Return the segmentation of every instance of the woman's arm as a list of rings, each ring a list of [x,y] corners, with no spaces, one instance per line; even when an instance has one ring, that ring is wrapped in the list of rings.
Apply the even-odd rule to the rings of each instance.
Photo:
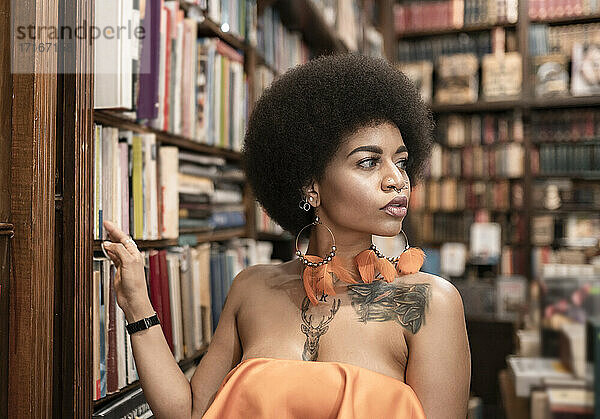
[[[471,357],[464,316],[464,310],[460,294],[451,283],[441,278],[427,275],[432,279],[429,306],[425,314],[425,322],[413,336],[410,332],[405,333],[409,349],[409,356],[406,374],[406,383],[410,385],[417,395],[424,409],[427,419],[466,419],[471,373]]]
[[[193,396],[192,418],[201,418],[211,405],[218,390],[225,376],[240,362],[243,352],[237,327],[236,316],[245,295],[246,285],[256,273],[259,264],[242,270],[235,278],[230,288],[216,329],[207,352],[202,358],[191,380],[191,384]]]
[[[145,330],[137,332],[131,335],[132,350],[141,386],[152,411],[157,418],[190,418],[192,409],[192,397],[190,383],[180,369],[173,356],[160,326],[153,326]],[[112,222],[105,220],[103,224],[112,243],[104,242],[104,248],[117,269],[114,279],[114,285],[117,302],[124,312],[127,322],[131,323],[152,315],[154,311],[147,292],[144,268],[144,258],[132,241],[128,241],[129,237]]]
[[[190,384],[174,359],[161,328],[153,327],[132,335],[132,346],[141,385],[152,411],[157,418],[201,418],[212,402],[224,378],[239,362],[242,355],[242,351],[237,329],[235,316],[238,310],[243,287],[245,280],[251,276],[255,267],[250,267],[240,272],[235,278],[228,293],[217,327],[206,354],[202,358],[193,375]],[[142,311],[131,321],[154,314],[149,301],[144,316]]]
[[[256,267],[251,267],[240,272],[234,280],[229,292],[216,330],[207,352],[198,366],[190,383],[175,360],[166,340],[161,327],[154,326],[131,335],[132,349],[141,386],[145,396],[156,418],[182,418],[201,417],[210,404],[224,377],[241,359],[241,348],[235,318],[241,299],[244,280],[252,275]],[[132,323],[155,313],[148,296],[143,266],[143,258],[134,244],[125,242],[128,236],[111,223],[105,220],[104,224],[113,243],[105,246],[106,251],[117,267],[117,273],[115,277],[115,288],[117,296],[117,302],[124,312],[127,322]]]

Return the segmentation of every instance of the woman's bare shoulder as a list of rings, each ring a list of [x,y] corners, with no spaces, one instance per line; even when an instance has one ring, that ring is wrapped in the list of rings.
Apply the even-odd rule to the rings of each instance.
[[[445,322],[449,321],[450,317],[455,318],[460,322],[463,317],[463,308],[461,295],[455,286],[449,281],[439,276],[421,272],[400,277],[400,282],[405,284],[414,285],[424,285],[420,290],[423,294],[424,300],[423,314],[425,318],[423,323],[431,323],[436,321]]]
[[[398,280],[399,283],[409,284],[411,285],[422,284],[427,285],[429,289],[433,292],[445,294],[451,294],[455,292],[458,292],[455,286],[451,282],[446,279],[439,276],[423,272],[416,272],[418,273],[402,276]]]
[[[261,284],[265,284],[271,279],[290,274],[290,262],[284,262],[286,263],[268,264],[257,264],[249,266],[245,268],[237,274],[234,280],[234,284],[237,283],[237,288],[245,288],[250,285],[254,288]]]

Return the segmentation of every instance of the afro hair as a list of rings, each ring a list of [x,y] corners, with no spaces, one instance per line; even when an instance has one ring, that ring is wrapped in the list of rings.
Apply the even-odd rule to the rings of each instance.
[[[295,235],[314,219],[314,208],[307,212],[300,208],[299,203],[303,198],[302,189],[314,180],[321,180],[328,165],[346,137],[365,127],[389,121],[398,127],[409,153],[407,172],[413,184],[418,181],[427,162],[433,140],[434,123],[430,110],[423,102],[415,86],[405,75],[386,60],[353,53],[321,56],[301,65],[295,66],[274,80],[257,101],[249,119],[242,149],[242,165],[256,198],[268,215],[284,229]]]

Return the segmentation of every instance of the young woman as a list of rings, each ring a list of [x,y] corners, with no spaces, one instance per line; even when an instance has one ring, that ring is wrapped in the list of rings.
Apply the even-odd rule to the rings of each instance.
[[[282,264],[250,266],[235,277],[209,348],[188,383],[172,356],[160,327],[151,327],[130,336],[144,394],[157,417],[258,418],[392,418],[465,419],[472,370],[461,297],[453,285],[440,277],[418,272],[422,261],[418,250],[410,248],[400,255],[384,255],[372,245],[372,235],[391,236],[402,234],[402,223],[407,212],[411,183],[417,181],[427,160],[432,139],[433,122],[430,113],[408,78],[384,60],[352,54],[319,57],[278,77],[259,99],[249,120],[243,151],[244,170],[259,202],[273,219],[292,234],[309,233],[309,246],[305,253],[297,249],[298,258]],[[155,314],[146,292],[142,258],[133,241],[110,223],[105,223],[113,243],[105,248],[118,268],[117,298],[130,324]]]

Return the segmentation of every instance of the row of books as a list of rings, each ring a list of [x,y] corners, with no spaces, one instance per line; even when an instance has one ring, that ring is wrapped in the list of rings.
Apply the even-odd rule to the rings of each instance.
[[[487,224],[497,224],[499,231],[498,236],[499,236],[497,244],[498,261],[500,261],[501,251],[500,244],[523,245],[526,241],[528,233],[528,229],[527,218],[523,212],[496,212],[492,210],[484,209],[480,209],[475,212],[474,218],[475,222],[474,226]],[[479,244],[482,248],[485,243],[493,241],[492,239],[484,236],[483,239],[478,236],[479,240],[483,245]],[[473,232],[471,232],[470,238],[471,246],[474,237]]]
[[[457,104],[474,103],[481,99],[487,101],[515,99],[520,97],[522,85],[522,57],[517,51],[508,53],[486,54],[481,59],[481,63],[476,55],[472,53],[439,56],[435,62],[435,70],[432,62],[422,61],[401,63],[399,67],[415,84],[419,89],[422,99],[426,102],[433,101],[438,104]]]
[[[281,20],[278,9],[269,6],[263,10],[262,14],[258,18],[258,28],[259,26],[257,45],[257,51],[264,59],[267,64],[273,69],[279,73],[285,72],[288,68],[304,63],[310,59],[310,52],[306,44],[303,42],[301,33],[297,31],[292,31],[288,30]]]
[[[554,248],[545,244],[535,246],[532,251],[532,274],[534,278],[541,280],[551,280],[559,278],[595,278],[600,280],[600,259],[584,249],[573,247],[566,247]],[[548,229],[548,225],[553,225],[553,220],[548,223],[545,219],[542,223],[536,222],[535,234],[539,234],[539,239],[547,240],[541,236],[547,234],[544,230]],[[537,238],[534,244],[539,242]]]
[[[480,146],[470,146],[459,149],[446,148],[436,143],[432,149],[430,162],[427,173],[429,177],[436,179],[443,177],[487,178],[491,177],[504,178],[517,178],[523,176],[524,170],[524,146],[519,143],[502,143],[492,148],[488,148]]]
[[[596,44],[600,42],[600,23],[590,23],[587,24],[558,25],[534,24],[530,25],[529,34],[529,51],[531,55],[546,55],[556,53],[571,56],[575,43],[587,44],[585,43]]]
[[[585,108],[574,110],[567,109],[559,110],[547,110],[532,113],[530,121],[531,125],[531,138],[532,142],[567,142],[590,141],[600,139],[600,111],[595,108]]]
[[[426,260],[421,271],[444,277],[449,279],[456,283],[463,280],[468,280],[472,272],[467,269],[467,264],[473,261],[473,254],[478,252],[478,249],[469,249],[465,243],[451,242],[447,242],[438,247],[427,247],[423,249],[426,255]],[[508,280],[508,276],[518,275],[519,277],[513,279],[519,283],[524,280],[524,275],[528,258],[528,254],[523,248],[504,245],[501,249],[501,254],[499,262],[501,274],[505,277],[495,282],[498,287],[498,281],[504,280]],[[502,297],[501,302],[498,306],[500,313],[496,312],[496,314],[506,314],[510,311],[515,311],[514,300],[509,305],[506,300],[506,296]],[[493,312],[477,313],[474,314],[495,314]],[[517,299],[522,302],[521,298]]]
[[[193,228],[207,230],[244,226],[245,222],[242,187],[244,176],[239,167],[226,164],[226,159],[180,151],[177,147],[158,145],[154,133],[142,133],[94,124],[94,193],[93,197],[94,219],[94,239],[107,239],[102,227],[102,219],[112,220],[127,234],[138,240],[177,239],[181,228]]]
[[[398,3],[394,4],[394,25],[396,33],[400,34],[428,30],[458,29],[474,25],[482,25],[506,23],[516,23],[518,16],[518,0],[512,0],[508,1],[502,0],[442,0],[444,1]]]
[[[479,57],[492,53],[492,45],[490,31],[483,31],[485,32],[453,34],[408,41],[402,40],[397,43],[397,61],[401,63],[417,61],[426,61],[433,62],[438,56],[471,53]]]
[[[534,245],[543,246],[556,244],[558,243],[567,246],[593,247],[598,245],[600,236],[600,217],[597,212],[588,214],[568,214],[564,215],[556,214],[537,215],[531,218],[531,241]]]
[[[411,191],[410,209],[433,211],[456,211],[466,209],[489,209],[499,211],[504,211],[514,208],[521,208],[523,204],[523,188],[521,183],[511,183],[507,181],[486,182],[480,181],[473,182],[449,178],[444,178],[440,180],[429,180],[422,182]]]
[[[473,214],[441,213],[411,213],[410,208],[407,217],[408,228],[407,235],[409,235],[411,243],[414,245],[423,246],[427,244],[437,244],[445,242],[467,242],[469,235],[469,229],[474,220]]]
[[[528,231],[526,218],[523,214],[517,213],[496,212],[485,209],[479,209],[473,212],[413,212],[409,210],[408,223],[408,228],[411,235],[411,242],[435,245],[451,242],[469,243],[473,236],[470,231],[474,225],[485,223],[497,224],[498,229],[497,238],[497,248],[496,263],[500,262],[500,245],[503,243],[507,245],[521,245],[526,242]],[[493,241],[488,239],[488,245]]]
[[[563,174],[576,175],[587,175],[596,176],[600,175],[600,143],[584,144],[543,143],[539,145],[539,151],[535,148],[531,153],[531,168],[533,174],[551,175],[555,174],[559,175]]]
[[[502,275],[520,275],[524,276],[528,274],[529,257],[529,253],[526,249],[521,247],[503,246],[500,264],[500,271]]]
[[[467,317],[488,317],[501,318],[505,320],[514,319],[518,319],[518,314],[526,302],[527,287],[525,278],[518,274],[516,275],[502,275],[493,277],[488,280],[482,280],[482,278],[470,278],[454,281],[454,284],[461,295],[465,309],[465,313]]]
[[[235,239],[227,243],[202,243],[194,247],[186,246],[158,250],[154,249],[141,251],[145,261],[145,270],[148,292],[153,308],[157,313],[167,342],[177,362],[192,357],[202,348],[209,344],[216,328],[227,293],[235,276],[246,267],[256,262],[256,241],[249,239]],[[98,256],[94,258],[94,304],[93,308],[94,354],[94,401],[117,391],[139,379],[131,348],[131,340],[125,329],[126,323],[124,313],[116,302],[114,284],[115,266],[106,257]]]
[[[256,230],[262,232],[274,234],[282,234],[284,230],[283,231],[282,227],[278,224],[270,217],[268,215],[259,203],[255,201],[255,205],[256,211],[255,210],[256,218]]]
[[[350,51],[356,51],[365,52],[365,45],[370,49],[374,46],[376,51],[375,55],[383,56],[381,33],[375,29],[374,24],[376,22],[377,4],[376,0],[348,0],[344,1],[330,0],[310,0],[324,21],[333,31],[336,35]]]
[[[561,97],[570,96],[588,96],[600,93],[600,80],[590,76],[589,69],[596,65],[597,61],[596,52],[600,50],[600,43],[595,44],[575,42],[573,46],[572,54],[565,55],[559,53],[534,57],[535,89],[536,97],[556,96]]]
[[[131,0],[119,0],[118,5],[108,2],[96,2],[97,25],[115,26],[128,16],[139,15],[141,23],[136,27],[145,35],[140,39],[123,37],[110,39],[102,37],[95,43],[95,81],[94,100],[96,109],[109,108],[130,111],[123,114],[145,125],[192,139],[199,142],[234,150],[241,150],[247,114],[247,84],[243,66],[243,54],[216,38],[198,38],[198,23],[195,17],[186,17],[178,1],[146,1],[144,10],[135,8],[138,3]]]
[[[542,181],[535,181],[532,185],[532,202],[533,208],[543,210],[558,210],[571,211],[575,210],[600,211],[600,184],[596,182],[575,182],[567,178]]]
[[[218,24],[223,32],[230,33],[243,40],[251,45],[256,45],[257,35],[257,0],[195,0],[196,5],[209,19]]]
[[[513,112],[487,113],[469,114],[453,114],[441,115],[436,118],[436,130],[435,137],[437,141],[450,147],[462,147],[466,145],[476,145],[501,143],[510,141],[523,142],[524,133],[522,116],[520,112],[515,111]]]
[[[579,17],[591,15],[598,13],[600,10],[600,3],[596,0],[529,0],[528,5],[528,10],[529,16],[532,21],[556,18],[575,17]]]

